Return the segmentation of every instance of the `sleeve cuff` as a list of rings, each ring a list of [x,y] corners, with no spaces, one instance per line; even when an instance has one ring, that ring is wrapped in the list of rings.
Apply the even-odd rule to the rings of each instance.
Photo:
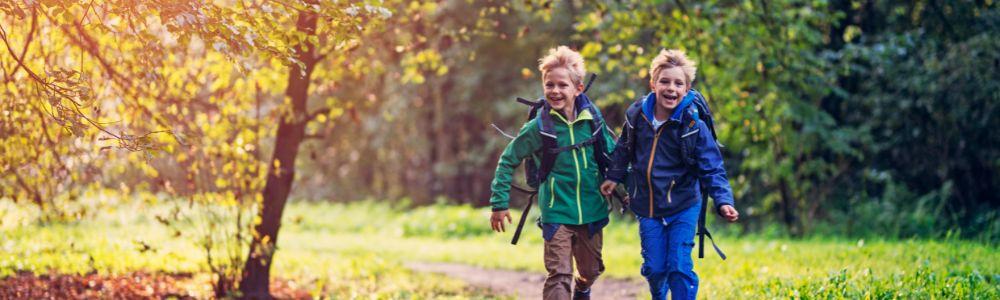
[[[507,210],[510,208],[504,207],[492,207],[492,211],[494,212]]]

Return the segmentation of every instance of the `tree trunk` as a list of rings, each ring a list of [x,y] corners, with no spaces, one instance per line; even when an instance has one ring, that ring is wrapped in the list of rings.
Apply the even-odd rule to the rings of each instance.
[[[778,174],[778,183],[777,181],[781,201],[780,203],[783,222],[785,223],[786,228],[793,237],[799,237],[801,233],[798,223],[797,216],[797,202],[789,186],[788,178],[786,174]],[[779,136],[772,145],[775,149],[775,163],[781,164],[786,155],[781,147],[782,142]]]
[[[308,43],[295,47],[297,58],[304,64],[305,70],[298,64],[291,64],[285,95],[291,100],[291,113],[281,117],[276,136],[273,158],[268,162],[269,169],[263,193],[263,201],[259,214],[261,222],[254,226],[254,233],[240,283],[240,289],[243,298],[258,299],[270,299],[269,286],[269,273],[275,250],[283,211],[294,180],[297,153],[304,136],[307,113],[306,107],[311,74],[316,63],[315,46]],[[297,21],[297,30],[311,36],[315,34],[317,19],[316,13],[305,9],[299,15]]]
[[[779,190],[781,198],[783,220],[790,234],[794,237],[801,237],[801,231],[798,225],[798,222],[796,214],[797,209],[796,204],[796,199],[794,199],[788,186],[787,179],[781,178],[779,181]]]
[[[430,164],[430,169],[433,174],[429,194],[432,200],[437,197],[443,195],[452,196],[446,188],[451,186],[446,184],[451,178],[452,172],[449,171],[454,166],[451,162],[455,153],[450,153],[449,140],[454,137],[448,136],[454,133],[448,131],[446,127],[446,116],[453,110],[445,108],[445,101],[441,85],[437,84],[443,80],[437,77],[431,87],[431,95],[433,102],[433,125],[434,145],[432,146],[434,158]]]

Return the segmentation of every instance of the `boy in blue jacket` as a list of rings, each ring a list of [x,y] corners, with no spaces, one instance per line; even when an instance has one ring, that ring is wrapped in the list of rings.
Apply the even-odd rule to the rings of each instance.
[[[641,273],[647,279],[653,299],[664,299],[669,289],[674,299],[696,299],[699,277],[694,273],[691,253],[702,203],[700,186],[704,188],[715,201],[714,211],[730,222],[736,222],[738,215],[723,164],[721,153],[710,130],[704,122],[697,117],[698,110],[693,104],[695,92],[690,92],[696,71],[695,65],[681,50],[663,50],[654,58],[649,71],[651,92],[645,98],[634,103],[629,110],[636,112],[631,121],[627,113],[625,126],[612,155],[612,163],[605,182],[601,186],[601,192],[607,196],[628,174],[630,199],[629,207],[638,218],[643,260]]]

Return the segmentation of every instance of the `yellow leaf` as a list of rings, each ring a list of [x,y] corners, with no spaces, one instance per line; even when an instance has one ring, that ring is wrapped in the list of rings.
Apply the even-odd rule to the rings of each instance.
[[[533,77],[534,75],[532,71],[528,68],[522,68],[521,73],[523,79],[529,79]]]

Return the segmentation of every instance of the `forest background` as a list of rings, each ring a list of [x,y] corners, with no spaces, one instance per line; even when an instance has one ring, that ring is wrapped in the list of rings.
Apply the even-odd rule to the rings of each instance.
[[[93,199],[131,199],[170,210],[150,216],[169,229],[194,224],[217,229],[194,234],[176,229],[176,236],[196,235],[210,257],[204,264],[220,277],[219,293],[241,286],[246,294],[266,285],[284,210],[289,202],[350,203],[361,201],[386,203],[399,212],[432,204],[488,206],[490,183],[499,153],[508,141],[490,126],[516,131],[528,111],[513,97],[540,98],[538,60],[551,46],[568,45],[584,54],[588,71],[599,75],[590,93],[613,128],[620,130],[625,106],[648,92],[648,63],[661,48],[683,48],[699,65],[695,87],[710,100],[741,219],[736,225],[712,225],[728,235],[788,239],[802,238],[960,240],[995,247],[1000,237],[1000,134],[991,133],[1000,126],[1000,12],[992,1],[514,1],[340,1],[294,0],[168,1],[84,1],[48,0],[0,2],[0,196],[2,228],[24,228],[95,219],[116,205]],[[484,226],[473,231],[488,231],[485,216],[468,217]],[[208,214],[193,221],[180,208]]]

